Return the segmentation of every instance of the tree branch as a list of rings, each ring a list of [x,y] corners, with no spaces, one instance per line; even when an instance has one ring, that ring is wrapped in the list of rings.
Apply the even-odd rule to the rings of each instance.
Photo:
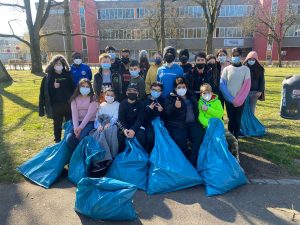
[[[31,44],[27,41],[23,39],[16,35],[12,34],[0,34],[0,37],[9,38],[14,38],[24,43],[28,46],[31,47]]]
[[[25,10],[25,6],[24,6],[17,4],[12,4],[4,3],[0,2],[0,6],[1,6],[16,7],[21,9],[24,10]]]

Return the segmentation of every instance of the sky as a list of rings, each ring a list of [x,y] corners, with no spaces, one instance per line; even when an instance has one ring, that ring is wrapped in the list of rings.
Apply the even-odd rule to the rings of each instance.
[[[9,27],[8,22],[10,20],[19,19],[16,21],[12,21],[11,24],[13,28],[16,35],[23,36],[24,33],[27,32],[26,19],[25,12],[22,12],[22,10],[11,7],[8,7],[0,6],[0,25],[1,29],[0,32],[4,34],[12,34],[12,33]],[[18,4],[22,4],[23,0],[0,0],[1,3],[8,3],[12,4],[16,3]],[[30,0],[31,4],[32,11],[33,17],[36,13],[35,6],[34,3],[37,1],[33,0]]]

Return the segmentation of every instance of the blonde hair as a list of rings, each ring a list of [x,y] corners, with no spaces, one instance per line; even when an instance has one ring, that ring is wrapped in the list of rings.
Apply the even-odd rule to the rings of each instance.
[[[102,53],[99,57],[99,62],[103,61],[101,60],[105,58],[107,59],[110,59],[111,61],[111,56],[110,55],[106,53]]]
[[[212,88],[210,84],[206,83],[204,83],[204,84],[200,86],[200,93],[202,93],[206,90],[210,91],[211,92],[212,92]]]

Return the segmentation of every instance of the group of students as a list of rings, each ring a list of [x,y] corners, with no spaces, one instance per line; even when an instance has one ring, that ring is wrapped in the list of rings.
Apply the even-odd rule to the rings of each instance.
[[[94,166],[101,170],[108,165],[117,153],[125,149],[126,138],[136,138],[140,143],[150,154],[154,144],[154,130],[151,123],[156,117],[160,117],[172,138],[192,164],[196,166],[200,147],[210,118],[216,118],[223,119],[225,104],[228,117],[228,129],[237,139],[239,135],[242,114],[246,98],[250,97],[251,108],[254,113],[257,99],[263,97],[265,85],[263,68],[259,62],[256,52],[250,52],[242,64],[241,60],[242,52],[241,48],[232,48],[230,60],[225,49],[219,50],[216,55],[207,55],[203,52],[195,54],[194,65],[189,63],[189,53],[187,49],[179,51],[179,59],[180,63],[176,63],[177,53],[176,49],[170,46],[165,48],[162,55],[158,52],[153,55],[154,64],[150,66],[148,53],[144,50],[140,51],[139,60],[130,59],[130,51],[126,48],[120,52],[121,59],[117,57],[116,49],[109,45],[99,57],[99,71],[93,77],[90,67],[82,62],[82,55],[78,53],[73,53],[73,63],[70,68],[64,57],[60,55],[53,57],[46,69],[47,74],[43,79],[41,84],[39,104],[39,116],[46,115],[54,120],[54,132],[55,142],[61,142],[62,121],[72,120],[74,131],[67,136],[68,146],[73,150],[84,137],[92,133],[103,134],[110,131],[115,130],[117,135],[105,136],[109,143],[118,143],[117,150],[115,146],[109,149],[111,157],[106,161]]]

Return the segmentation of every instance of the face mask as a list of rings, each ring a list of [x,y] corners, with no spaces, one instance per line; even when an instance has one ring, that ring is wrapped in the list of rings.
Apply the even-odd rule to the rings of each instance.
[[[113,61],[116,57],[116,53],[109,53],[110,56]]]
[[[80,87],[80,92],[83,96],[87,96],[90,92],[90,88],[84,87]]]
[[[137,98],[137,93],[128,93],[127,96],[129,100],[136,100]]]
[[[187,89],[185,88],[181,88],[176,90],[177,95],[181,96],[181,97],[185,95],[187,91]]]
[[[130,71],[130,74],[132,78],[135,78],[139,76],[139,71]]]
[[[224,64],[226,61],[227,57],[225,56],[219,56],[218,59],[221,64]]]
[[[248,60],[248,62],[247,62],[249,66],[253,66],[254,65],[256,61],[254,60]]]
[[[109,63],[102,63],[101,65],[102,69],[110,69],[111,68],[111,64]]]
[[[155,64],[158,65],[160,65],[162,61],[162,59],[160,58],[156,58],[155,60]]]
[[[234,57],[233,56],[231,60],[232,64],[238,64],[240,61],[240,57],[238,56]]]
[[[166,55],[165,58],[164,58],[167,63],[171,63],[175,60],[175,56],[173,55]]]
[[[121,58],[121,60],[124,64],[128,64],[129,62],[129,58]]]
[[[186,62],[187,64],[188,58],[185,56],[181,57],[178,59],[183,63],[185,64]]]
[[[202,96],[204,100],[208,102],[209,101],[211,100],[212,94],[211,93],[207,93]]]
[[[155,99],[159,98],[161,94],[162,93],[154,90],[151,90],[151,96]]]
[[[80,65],[82,63],[82,59],[78,58],[76,59],[73,60],[73,61],[76,65]]]
[[[63,70],[63,66],[61,65],[56,65],[55,67],[54,65],[54,70],[58,72],[61,72]]]
[[[110,96],[105,96],[105,101],[109,104],[110,104],[114,102],[114,97]]]
[[[196,66],[198,69],[203,69],[204,68],[206,64],[204,63],[197,63]]]
[[[209,68],[215,69],[216,65],[211,63],[209,63],[207,64]]]

